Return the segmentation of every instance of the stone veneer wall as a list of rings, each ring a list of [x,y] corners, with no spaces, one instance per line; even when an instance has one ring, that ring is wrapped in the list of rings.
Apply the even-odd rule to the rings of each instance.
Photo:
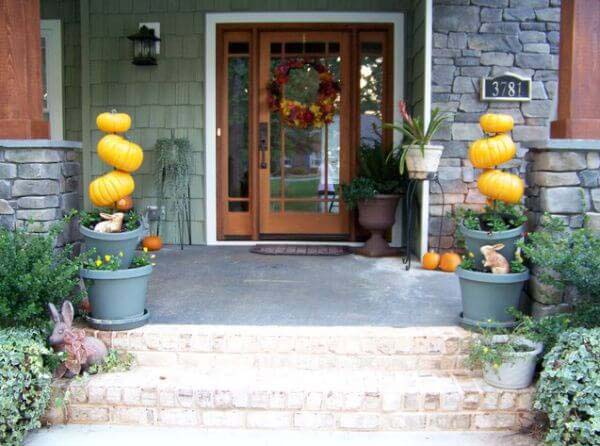
[[[518,157],[502,166],[516,173],[525,173],[523,160],[530,142],[547,139],[553,98],[557,89],[560,0],[434,0],[433,19],[432,105],[453,113],[453,123],[439,134],[439,141],[445,148],[439,174],[446,193],[446,206],[442,212],[441,197],[436,187],[432,187],[430,199],[430,245],[437,248],[437,238],[442,214],[461,206],[480,208],[486,200],[477,190],[476,180],[480,172],[474,169],[466,157],[469,143],[482,136],[478,123],[479,116],[487,111],[493,111],[512,114],[516,124],[511,136],[519,144]],[[480,102],[479,97],[479,84],[481,77],[501,74],[507,71],[531,77],[533,81],[533,100],[529,102]],[[454,243],[454,227],[451,221],[445,219],[441,248],[451,248]]]
[[[539,224],[540,218],[546,212],[556,217],[562,218],[571,228],[576,229],[585,226],[600,234],[600,141],[576,140],[552,140],[542,144],[535,144],[527,155],[527,178],[528,184],[526,204],[530,214],[530,227],[534,228]],[[561,291],[542,284],[535,276],[535,272],[530,284],[529,294],[532,299],[532,315],[541,316],[568,309],[575,295],[571,290]]]
[[[43,140],[16,141],[5,140],[0,142],[0,224],[9,228],[26,227],[29,232],[46,233],[53,224],[58,221],[71,209],[79,209],[81,204],[81,192],[80,143]],[[63,245],[67,241],[72,241],[78,236],[70,227],[66,230],[58,241],[58,245]]]

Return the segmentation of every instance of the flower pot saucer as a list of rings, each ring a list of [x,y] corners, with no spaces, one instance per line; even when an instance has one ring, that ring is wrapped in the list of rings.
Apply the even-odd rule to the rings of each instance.
[[[483,329],[497,329],[512,328],[516,326],[516,321],[499,322],[495,321],[491,322],[484,321],[480,321],[467,318],[463,316],[463,311],[459,315],[459,323],[462,327],[470,330],[477,331]]]
[[[124,319],[114,320],[113,319],[109,320],[97,319],[90,316],[89,315],[85,316],[85,320],[92,328],[104,331],[119,331],[128,330],[140,327],[144,325],[148,322],[150,315],[149,311],[145,309],[142,315]]]

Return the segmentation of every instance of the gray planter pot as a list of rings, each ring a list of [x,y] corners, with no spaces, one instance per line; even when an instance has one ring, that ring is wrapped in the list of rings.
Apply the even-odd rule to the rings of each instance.
[[[149,314],[146,309],[146,297],[149,277],[152,272],[152,265],[125,270],[105,271],[82,269],[79,274],[85,281],[92,314],[87,320],[96,328],[114,330],[128,329],[143,325],[148,320]]]
[[[135,252],[135,250],[144,235],[144,230],[143,225],[133,231],[117,233],[106,233],[96,232],[80,225],[79,229],[85,240],[85,250],[88,251],[92,249],[96,250],[97,255],[103,257],[108,254],[114,256],[119,254],[119,252],[123,252],[120,269],[125,269],[129,268]]]
[[[531,385],[537,364],[537,359],[543,349],[543,344],[534,342],[524,338],[518,338],[518,343],[529,347],[534,350],[526,352],[516,352],[512,354],[510,360],[502,364],[496,369],[488,365],[484,366],[483,375],[485,382],[493,386],[506,389],[520,389],[525,388]],[[508,335],[497,335],[492,338],[492,342],[502,343],[508,340]]]
[[[458,268],[456,273],[459,278],[463,311],[461,315],[461,323],[468,328],[503,328],[515,326],[515,320],[506,310],[511,307],[519,308],[520,298],[524,283],[529,279],[529,272],[502,274],[493,274],[484,272],[465,270]]]
[[[489,232],[477,230],[473,230],[466,228],[461,222],[460,230],[464,237],[466,245],[468,251],[474,253],[475,267],[479,270],[483,270],[483,262],[484,258],[480,250],[481,247],[487,245],[494,245],[500,243],[504,244],[504,248],[498,252],[504,256],[509,262],[515,259],[516,243],[523,237],[525,230],[525,225],[507,231],[493,232]]]

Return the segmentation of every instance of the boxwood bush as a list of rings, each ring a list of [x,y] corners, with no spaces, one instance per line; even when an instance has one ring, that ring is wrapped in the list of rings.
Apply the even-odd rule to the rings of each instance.
[[[538,385],[534,404],[534,408],[543,412],[548,416],[549,427],[545,440],[547,446],[563,446],[572,445],[583,446],[600,445],[600,328],[588,329],[581,328],[564,332],[550,352],[544,358],[542,371]]]
[[[44,359],[50,352],[38,332],[31,330],[6,329],[0,331],[0,444],[4,446],[18,446],[22,444],[25,434],[30,430],[40,426],[40,419],[44,412],[50,397],[51,372],[45,367]]]

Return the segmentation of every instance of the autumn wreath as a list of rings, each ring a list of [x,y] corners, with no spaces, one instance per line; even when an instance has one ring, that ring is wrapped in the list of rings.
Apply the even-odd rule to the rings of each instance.
[[[313,127],[320,128],[327,124],[331,123],[336,112],[336,103],[340,90],[340,85],[330,70],[323,64],[300,58],[286,61],[275,67],[269,89],[270,95],[270,107],[273,112],[279,112],[283,123],[288,126],[299,128],[308,128]],[[319,83],[316,102],[308,104],[284,97],[284,87],[289,80],[291,70],[304,68],[312,68],[318,73]]]

